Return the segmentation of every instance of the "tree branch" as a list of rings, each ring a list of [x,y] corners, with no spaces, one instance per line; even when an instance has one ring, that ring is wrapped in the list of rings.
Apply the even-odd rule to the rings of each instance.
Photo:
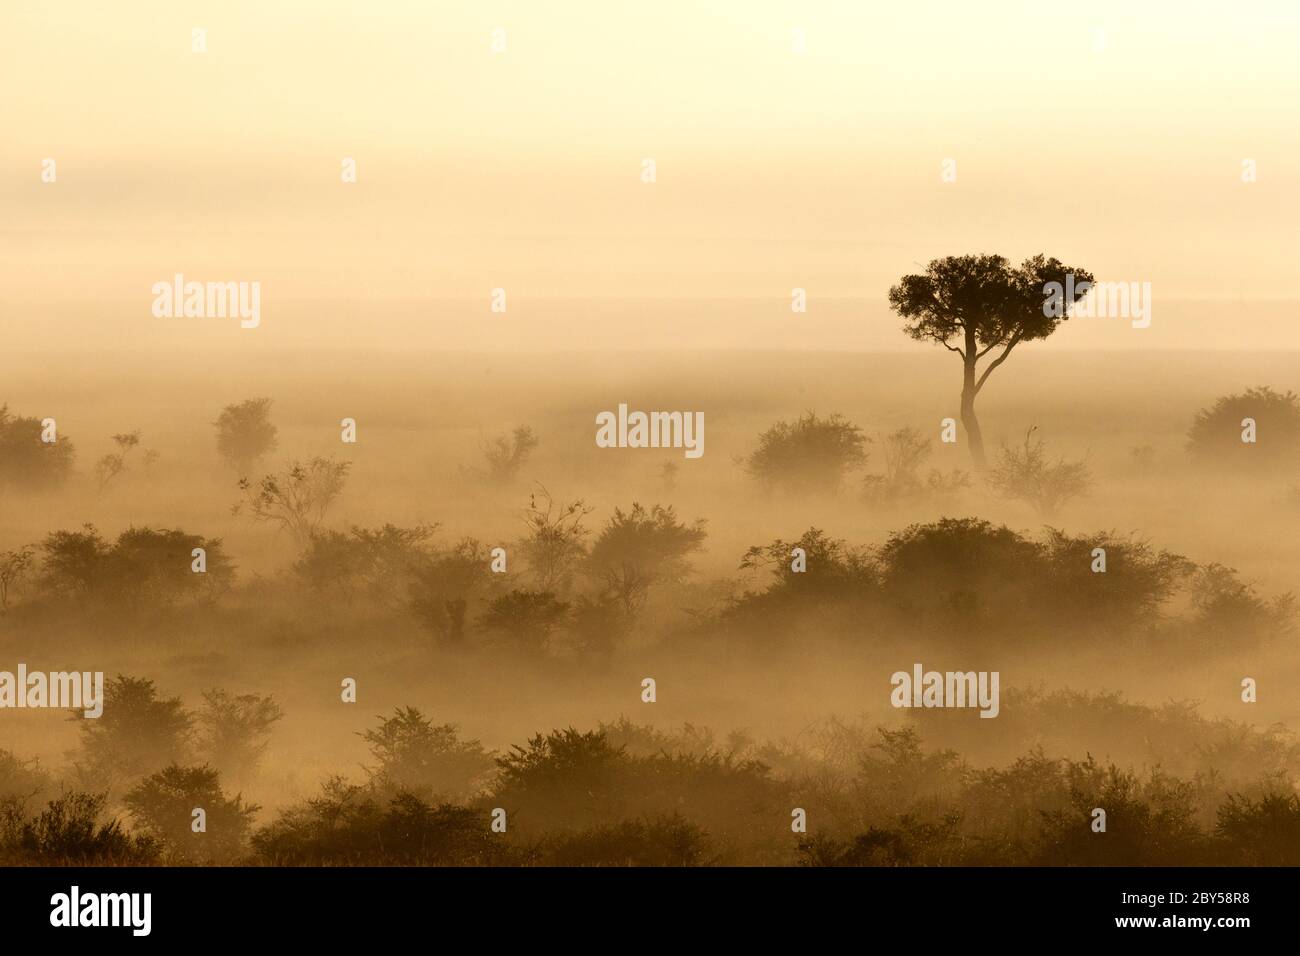
[[[987,366],[975,385],[975,394],[977,395],[982,388],[992,371],[1005,361],[1014,347],[1021,339],[1022,333],[1018,331],[1009,341],[1005,349],[1000,356],[999,356]]]

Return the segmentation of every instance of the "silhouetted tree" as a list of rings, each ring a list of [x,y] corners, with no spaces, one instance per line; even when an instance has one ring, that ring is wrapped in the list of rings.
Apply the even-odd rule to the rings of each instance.
[[[503,484],[514,480],[519,471],[539,444],[539,440],[531,426],[522,425],[515,428],[511,436],[500,435],[483,444],[483,453],[487,465],[486,478],[491,482]]]
[[[95,468],[99,493],[103,493],[118,476],[127,470],[127,457],[139,444],[141,440],[140,429],[132,432],[116,434],[111,437],[117,447],[117,451],[105,455],[97,462]]]
[[[152,680],[119,675],[105,682],[102,716],[95,718],[85,717],[82,711],[72,711],[71,718],[79,723],[81,738],[79,749],[71,754],[78,777],[87,783],[101,788],[143,776],[169,764],[183,762],[189,747],[194,719],[178,697],[160,698]]]
[[[41,768],[38,759],[24,760],[7,750],[0,749],[0,802],[14,800],[20,805],[50,790],[51,782],[48,774]]]
[[[1000,255],[965,255],[931,260],[925,273],[907,275],[889,290],[889,302],[894,311],[909,321],[903,330],[915,340],[937,342],[960,357],[963,367],[961,417],[976,468],[986,467],[983,440],[975,409],[975,400],[991,373],[1006,360],[1019,343],[1047,338],[1068,317],[1073,304],[1085,296],[1094,276],[1085,271],[1039,255],[1027,260],[1016,270]],[[1061,302],[1064,292],[1053,297],[1048,286],[1057,282],[1063,290],[1068,276],[1074,276],[1075,302]],[[997,354],[980,370],[978,361],[996,350]]]
[[[350,468],[350,462],[341,462],[317,456],[304,463],[296,461],[289,464],[284,473],[267,475],[255,485],[247,478],[240,478],[239,487],[245,498],[233,507],[232,513],[238,514],[246,510],[253,520],[271,522],[290,532],[301,546],[306,546],[315,532],[320,528],[329,509],[341,494]]]
[[[380,717],[380,727],[359,734],[369,745],[378,766],[368,770],[372,785],[379,790],[408,792],[424,798],[435,796],[467,798],[476,794],[495,765],[492,755],[484,751],[478,740],[460,740],[456,724],[435,725],[414,707],[398,707],[391,718]]]
[[[66,595],[92,595],[105,601],[142,607],[168,605],[185,598],[215,597],[224,591],[234,579],[234,566],[226,556],[220,540],[168,529],[130,528],[120,534],[116,542],[109,545],[91,524],[79,532],[58,531],[48,535],[42,544],[42,584],[51,590]],[[206,572],[194,572],[194,549],[201,548],[205,551]]]
[[[630,618],[636,615],[643,605],[650,586],[655,583],[680,581],[688,572],[687,556],[701,548],[706,535],[703,519],[689,525],[677,519],[673,508],[656,505],[649,509],[634,502],[628,513],[617,507],[596,539],[587,558],[589,567],[603,582],[607,591],[621,603],[624,613]]]
[[[42,442],[43,425],[41,419],[30,417],[18,417],[9,412],[7,405],[0,405],[0,489],[9,488],[25,490],[55,488],[62,484],[71,473],[75,455],[74,447],[66,436],[59,436],[55,442]]]
[[[248,474],[259,460],[275,450],[278,444],[276,426],[270,422],[269,416],[272,400],[268,398],[256,398],[225,406],[214,424],[217,430],[217,453],[242,476]]]
[[[479,623],[484,629],[505,636],[522,648],[539,653],[546,647],[551,634],[567,617],[570,605],[557,599],[554,593],[516,589],[490,602]]]
[[[582,521],[592,511],[580,498],[569,503],[556,502],[545,488],[539,486],[538,490],[530,495],[528,508],[522,513],[527,535],[519,543],[518,547],[540,591],[563,593],[568,590],[579,563],[586,552],[585,539],[589,532]]]
[[[359,595],[376,604],[391,609],[397,609],[405,604],[409,588],[418,580],[436,554],[431,542],[438,529],[437,524],[419,525],[407,528],[386,524],[382,528],[368,529],[354,526],[346,533],[330,530],[313,530],[302,555],[294,566],[294,571],[314,589],[325,594],[351,599]]]
[[[455,546],[437,552],[415,568],[408,590],[411,611],[432,630],[439,642],[448,646],[460,645],[465,636],[469,601],[479,593],[491,591],[495,576],[490,572],[490,556],[486,547],[474,538],[465,538]]]
[[[254,774],[268,743],[272,725],[283,718],[283,710],[271,697],[254,694],[235,695],[220,689],[213,689],[203,693],[204,705],[195,718],[199,728],[198,751],[207,762],[235,785],[246,783]]]
[[[241,856],[258,806],[244,803],[241,794],[229,799],[221,789],[219,772],[206,766],[181,766],[172,764],[144,779],[126,794],[123,802],[142,831],[165,844],[175,862],[232,863]],[[204,814],[204,828],[196,832],[193,812],[200,808]]]
[[[11,550],[0,551],[0,616],[7,614],[11,595],[18,584],[30,571],[34,562],[34,550],[30,545]]]

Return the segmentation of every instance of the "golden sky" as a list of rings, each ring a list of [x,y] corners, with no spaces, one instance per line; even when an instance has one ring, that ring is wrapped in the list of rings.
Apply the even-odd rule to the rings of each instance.
[[[179,271],[192,279],[261,281],[265,333],[292,301],[325,303],[313,316],[323,340],[339,333],[333,303],[483,302],[500,286],[518,303],[556,299],[788,299],[792,286],[807,287],[810,301],[847,300],[893,335],[898,322],[881,313],[888,285],[934,256],[992,250],[1016,259],[1042,250],[1110,279],[1151,281],[1157,300],[1293,300],[1300,197],[1300,3],[814,2],[586,2],[179,2],[3,2],[0,14],[0,303],[20,346],[92,301],[123,340],[150,334],[150,285]],[[729,319],[750,347],[777,346]],[[357,160],[357,183],[340,182],[343,157]],[[207,29],[207,53],[192,52],[193,28]],[[41,182],[43,159],[56,160],[57,182]],[[640,181],[644,158],[655,159],[657,182]],[[1258,181],[1242,183],[1242,160],[1255,160]],[[956,182],[941,181],[942,160],[956,159]],[[1217,342],[1188,325],[1191,346]],[[491,49],[496,29],[504,30],[505,52]],[[435,345],[425,327],[411,337]]]

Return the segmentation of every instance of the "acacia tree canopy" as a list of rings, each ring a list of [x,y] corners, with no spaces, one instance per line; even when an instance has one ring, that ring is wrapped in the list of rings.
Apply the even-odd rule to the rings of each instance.
[[[1022,342],[1045,339],[1069,316],[1070,307],[1084,296],[1093,280],[1091,273],[1040,254],[1025,260],[1017,269],[1000,255],[951,256],[931,261],[923,273],[903,276],[889,291],[890,307],[907,321],[902,330],[915,340],[936,342],[959,356],[963,363],[962,417],[976,466],[983,468],[985,460],[982,437],[973,402],[995,368],[1004,363],[1014,348]],[[1049,288],[1065,289],[1067,276],[1073,276],[1074,301],[1061,303],[1059,292],[1054,303]],[[979,362],[994,353],[982,367]]]

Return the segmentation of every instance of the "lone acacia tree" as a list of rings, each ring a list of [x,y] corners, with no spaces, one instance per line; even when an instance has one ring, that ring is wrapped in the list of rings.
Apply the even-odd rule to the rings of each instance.
[[[1094,278],[1090,273],[1038,255],[1024,261],[1019,268],[1013,268],[1004,257],[996,255],[949,256],[931,261],[923,274],[906,275],[889,292],[890,307],[908,321],[903,330],[916,341],[933,340],[961,357],[963,368],[961,416],[975,466],[982,471],[986,461],[981,430],[975,412],[975,400],[992,372],[1008,358],[1012,350],[1022,342],[1046,338],[1069,316],[1070,308],[1086,294]],[[998,349],[999,353],[979,369],[979,361]],[[1065,288],[1074,289],[1073,302],[1064,302]],[[1074,285],[1067,286],[1066,277],[1073,274]]]

